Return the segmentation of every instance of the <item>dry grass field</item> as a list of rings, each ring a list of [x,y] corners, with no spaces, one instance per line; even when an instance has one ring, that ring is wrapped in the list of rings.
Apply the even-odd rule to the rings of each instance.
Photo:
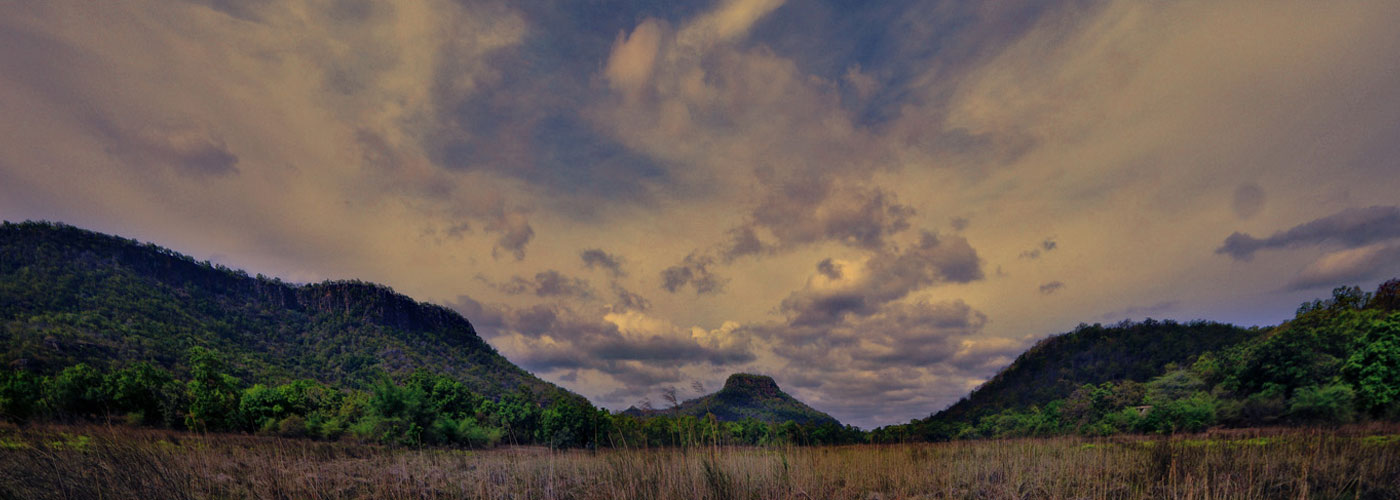
[[[0,498],[143,499],[434,499],[439,498],[540,499],[633,499],[672,498],[741,499],[1058,498],[1070,499],[1187,498],[1288,498],[1369,499],[1400,498],[1400,429],[1393,427],[1350,428],[1339,430],[1264,429],[1168,438],[1032,439],[920,444],[795,448],[707,448],[648,450],[555,451],[539,448],[501,448],[492,450],[412,449],[235,435],[207,435],[103,426],[0,428]]]

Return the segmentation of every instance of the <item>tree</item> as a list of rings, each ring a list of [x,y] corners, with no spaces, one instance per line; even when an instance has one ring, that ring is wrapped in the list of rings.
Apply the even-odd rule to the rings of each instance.
[[[127,414],[129,419],[136,423],[147,425],[172,424],[175,411],[174,378],[170,373],[147,362],[139,362],[109,375],[106,380],[107,386],[104,391],[110,395],[113,409]]]
[[[223,359],[214,351],[200,347],[196,347],[189,350],[192,379],[187,383],[187,392],[189,399],[189,407],[186,417],[186,426],[195,430],[226,430],[234,428],[237,422],[240,381],[227,373]]]
[[[553,448],[563,448],[584,447],[592,444],[597,426],[595,419],[595,410],[591,404],[562,400],[556,402],[542,412],[536,440]]]
[[[1356,396],[1363,408],[1374,415],[1380,416],[1400,407],[1400,319],[1393,313],[1390,319],[1371,321],[1341,369],[1342,375],[1356,388]]]
[[[45,378],[23,370],[2,370],[0,374],[0,418],[20,423],[25,423],[38,414],[42,408],[44,389],[46,382]]]
[[[102,374],[86,363],[81,363],[66,368],[53,378],[50,393],[50,399],[55,409],[71,417],[82,418],[93,418],[107,413],[109,399],[103,390],[105,380]]]
[[[506,394],[496,405],[495,420],[506,432],[512,443],[526,443],[530,441],[538,427],[541,414],[541,409],[535,401],[533,393],[526,386],[521,386],[517,391]]]
[[[1388,312],[1400,310],[1400,279],[1391,279],[1381,284],[1373,295],[1367,307]]]
[[[1344,424],[1351,421],[1355,411],[1355,396],[1352,388],[1344,384],[1330,384],[1323,386],[1311,386],[1299,389],[1294,395],[1290,402],[1289,413],[1290,418],[1300,422],[1315,423]]]

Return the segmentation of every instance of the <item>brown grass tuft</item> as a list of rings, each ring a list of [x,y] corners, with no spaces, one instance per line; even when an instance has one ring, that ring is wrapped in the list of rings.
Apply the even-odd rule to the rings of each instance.
[[[861,499],[972,498],[978,499],[1317,498],[1377,499],[1400,498],[1400,436],[1394,427],[1354,428],[1339,430],[1260,430],[1153,439],[1142,437],[1031,439],[920,444],[798,448],[712,448],[681,450],[550,451],[542,448],[506,448],[479,452],[445,448],[413,449],[240,435],[205,435],[123,427],[0,427],[0,498],[47,499],[425,499],[472,498],[495,499]]]

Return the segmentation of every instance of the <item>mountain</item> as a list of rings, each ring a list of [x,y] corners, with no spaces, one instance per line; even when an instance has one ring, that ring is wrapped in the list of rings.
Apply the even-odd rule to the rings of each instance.
[[[444,307],[417,302],[382,285],[352,281],[338,281],[299,285],[199,261],[165,248],[59,224],[38,222],[4,223],[0,230],[0,364],[48,375],[81,362],[106,370],[145,360],[183,376],[189,371],[187,352],[195,346],[213,349],[228,359],[233,375],[245,380],[271,384],[304,378],[350,388],[365,388],[387,374],[402,375],[420,369],[451,376],[479,394],[495,397],[524,389],[542,401],[582,398],[517,368],[482,340],[466,318]]]
[[[1081,325],[1073,331],[1049,337],[1039,342],[969,395],[948,408],[920,421],[913,422],[902,429],[927,439],[946,439],[955,437],[958,427],[974,424],[984,417],[1007,410],[1022,411],[1068,397],[1083,385],[1109,382],[1146,382],[1164,373],[1172,365],[1190,365],[1201,354],[1234,346],[1263,336],[1267,330],[1203,321],[1185,323],[1149,320],[1138,323],[1123,322],[1113,326]]]
[[[675,410],[676,414],[701,417],[712,413],[719,421],[737,421],[749,418],[768,423],[780,423],[791,421],[800,424],[840,424],[836,419],[805,404],[781,390],[771,376],[737,373],[729,376],[720,391],[681,403]],[[632,408],[624,412],[634,416],[661,415],[670,414],[673,410],[662,409],[649,411]]]

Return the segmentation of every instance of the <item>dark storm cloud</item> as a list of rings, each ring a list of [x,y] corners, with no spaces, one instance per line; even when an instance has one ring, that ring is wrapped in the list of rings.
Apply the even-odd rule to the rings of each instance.
[[[1065,286],[1063,282],[1059,281],[1050,281],[1039,286],[1039,292],[1044,295],[1050,295],[1062,290]]]
[[[681,263],[664,269],[661,274],[662,282],[662,288],[669,292],[674,293],[688,286],[692,287],[698,294],[720,293],[728,280],[715,274],[711,269],[715,264],[714,258],[693,253],[684,258]]]
[[[623,261],[622,257],[608,253],[600,249],[587,249],[579,253],[585,267],[589,269],[603,269],[609,272],[613,277],[621,277],[626,276],[626,272],[622,269]]]
[[[882,252],[870,258],[859,277],[851,282],[830,287],[808,288],[795,292],[783,300],[779,308],[794,325],[828,324],[839,321],[846,315],[867,316],[873,314],[887,303],[898,300],[919,289],[940,282],[965,283],[982,279],[981,260],[974,249],[960,236],[941,236],[926,231],[916,244],[898,252]]]
[[[1365,208],[1352,208],[1302,224],[1262,239],[1238,232],[1231,234],[1217,250],[1216,254],[1226,254],[1237,260],[1250,260],[1257,250],[1291,248],[1331,243],[1352,247],[1356,247],[1393,238],[1400,238],[1400,206],[1372,206]]]

